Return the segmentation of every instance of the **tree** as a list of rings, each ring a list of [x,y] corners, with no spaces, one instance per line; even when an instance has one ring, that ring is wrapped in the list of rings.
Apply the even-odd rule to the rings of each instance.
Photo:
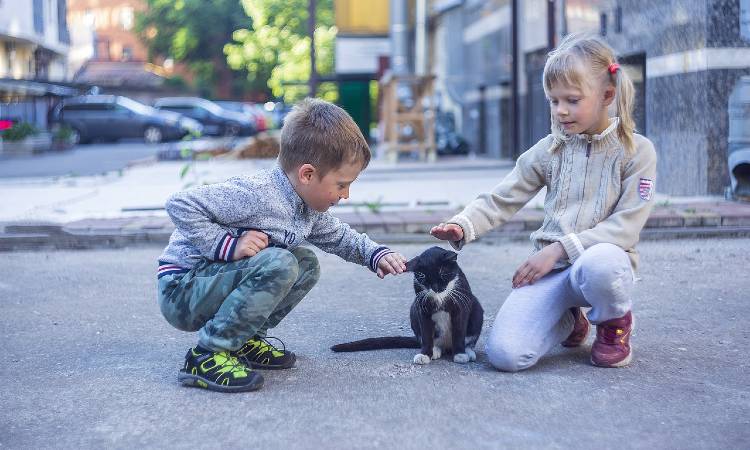
[[[247,75],[244,70],[234,71],[228,66],[223,50],[224,46],[229,42],[234,31],[252,26],[249,18],[239,0],[145,0],[147,8],[136,16],[135,28],[148,48],[150,57],[158,56],[185,63],[196,77],[196,85],[203,95],[216,94],[214,87],[231,85],[250,88],[245,81]],[[226,96],[231,93],[225,91],[218,94]]]
[[[291,103],[308,95],[308,88],[304,83],[309,79],[311,71],[309,58],[310,44],[307,27],[308,0],[242,0],[242,4],[253,26],[235,32],[233,36],[234,42],[226,45],[224,49],[230,68],[247,70],[249,80],[255,87],[264,82],[270,93]],[[321,75],[332,74],[334,70],[334,42],[336,31],[334,25],[333,0],[317,0],[315,40],[316,47],[316,68]],[[320,86],[319,95],[327,100],[334,101],[337,97],[335,87],[325,83]]]

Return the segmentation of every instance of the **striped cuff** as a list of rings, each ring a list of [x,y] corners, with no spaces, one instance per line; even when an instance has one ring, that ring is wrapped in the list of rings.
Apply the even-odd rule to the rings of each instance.
[[[569,260],[571,264],[577,259],[579,258],[584,251],[584,248],[579,238],[573,232],[562,237],[559,241],[563,246],[568,256],[568,260]]]
[[[214,260],[231,261],[237,241],[237,238],[233,237],[231,234],[227,233],[222,239],[216,249],[214,255]]]
[[[461,227],[464,235],[463,239],[459,241],[450,241],[451,246],[455,249],[459,250],[466,244],[475,240],[477,237],[474,227],[472,223],[468,217],[462,214],[458,214],[449,220],[447,223],[450,223],[458,225]]]
[[[383,246],[376,248],[371,257],[369,263],[370,268],[373,272],[377,272],[378,265],[380,260],[386,255],[394,252],[387,247]]]
[[[174,274],[185,273],[189,271],[189,269],[169,263],[161,261],[160,260],[157,272],[157,278],[160,278],[166,275]]]

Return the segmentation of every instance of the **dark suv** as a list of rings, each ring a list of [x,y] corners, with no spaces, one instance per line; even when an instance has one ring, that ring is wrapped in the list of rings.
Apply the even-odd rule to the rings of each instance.
[[[169,97],[157,99],[154,104],[155,108],[179,113],[198,121],[203,125],[203,134],[229,136],[244,135],[248,136],[256,134],[257,130],[251,119],[243,114],[226,109],[211,101],[202,98],[192,97]]]
[[[200,134],[202,126],[194,120],[175,114],[165,113],[126,97],[110,95],[86,95],[65,100],[53,110],[51,120],[54,125],[68,125],[73,131],[72,141],[84,143],[96,140],[115,141],[122,138],[133,138],[142,137],[147,143],[156,143],[166,140],[177,140],[189,134]]]

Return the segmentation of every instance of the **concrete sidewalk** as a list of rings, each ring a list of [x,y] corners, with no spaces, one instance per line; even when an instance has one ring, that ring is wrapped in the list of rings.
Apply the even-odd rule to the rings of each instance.
[[[40,248],[87,248],[149,242],[165,244],[173,228],[162,206],[170,194],[184,188],[186,183],[218,182],[235,175],[251,173],[274,165],[274,160],[228,160],[197,161],[182,179],[178,174],[186,163],[145,161],[120,174],[92,177],[49,179],[0,180],[0,251]],[[393,240],[410,241],[424,240],[430,227],[450,217],[482,192],[492,189],[514,166],[511,161],[458,157],[441,159],[434,163],[402,162],[395,165],[375,159],[354,184],[350,198],[330,210],[358,230],[380,239],[386,234]],[[719,198],[692,198],[670,197],[657,192],[655,209],[641,236],[675,237],[750,236],[750,204],[726,201]],[[508,223],[487,237],[525,238],[542,224],[543,190]]]
[[[108,219],[85,219],[62,224],[47,222],[12,222],[0,223],[0,251],[7,251],[44,248],[49,249],[75,249],[109,247],[119,247],[132,244],[145,243],[166,244],[174,228],[169,218],[164,216],[140,216]],[[717,237],[731,237],[750,236],[750,204],[722,201],[708,202],[704,201],[679,204],[663,204],[656,206],[641,234],[642,239]],[[367,209],[354,212],[339,211],[334,213],[358,231],[365,232],[378,241],[389,240],[393,242],[429,242],[433,240],[428,234],[430,228],[452,216],[458,210],[452,209],[430,209],[422,208],[375,212]],[[484,239],[528,239],[530,232],[540,227],[544,217],[543,210],[525,207],[505,225],[489,233]]]

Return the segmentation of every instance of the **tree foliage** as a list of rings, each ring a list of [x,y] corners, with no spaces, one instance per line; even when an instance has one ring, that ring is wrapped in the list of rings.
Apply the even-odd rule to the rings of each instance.
[[[209,90],[221,79],[231,78],[243,81],[247,74],[242,71],[233,73],[229,67],[223,52],[224,46],[231,41],[231,36],[236,30],[252,28],[252,24],[239,0],[145,0],[147,8],[136,15],[135,29],[147,46],[151,57],[159,56],[187,64],[195,76],[199,88],[204,91]]]
[[[245,69],[248,74],[248,79],[256,86],[264,82],[274,96],[283,98],[286,102],[293,102],[306,96],[309,92],[305,82],[309,79],[311,71],[309,54],[310,50],[310,41],[307,28],[308,10],[308,0],[241,0],[252,26],[236,31],[233,36],[234,42],[227,44],[224,48],[229,65],[236,70]],[[315,46],[316,50],[316,67],[319,74],[332,74],[334,70],[334,42],[336,31],[334,25],[333,0],[318,0],[316,14]],[[318,94],[328,100],[334,101],[337,97],[335,87],[328,84],[322,84]]]

